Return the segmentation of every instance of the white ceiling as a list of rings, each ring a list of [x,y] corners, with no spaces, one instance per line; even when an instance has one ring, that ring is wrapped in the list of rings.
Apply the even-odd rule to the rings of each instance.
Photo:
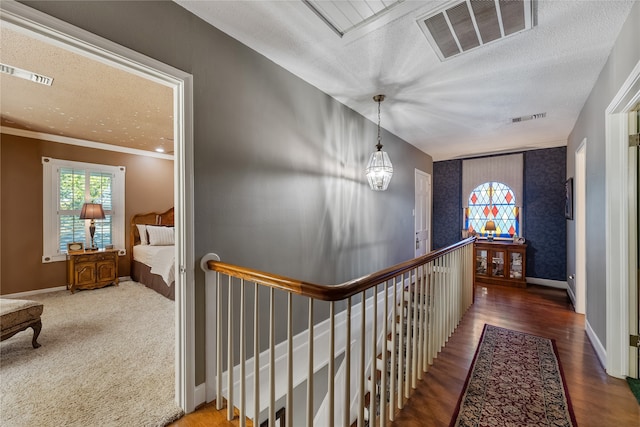
[[[567,138],[612,48],[614,42],[633,4],[633,0],[619,1],[539,0],[537,26],[514,36],[486,45],[443,62],[439,59],[416,21],[418,17],[452,5],[456,1],[404,1],[348,31],[341,37],[301,0],[273,1],[207,1],[173,0],[206,21],[348,106],[376,122],[377,107],[371,98],[376,94],[386,94],[386,99],[382,105],[382,126],[438,160],[499,152],[566,145]],[[546,118],[511,124],[511,118],[546,112]],[[331,7],[328,0],[313,1]],[[395,3],[390,0],[381,0],[385,4]]]

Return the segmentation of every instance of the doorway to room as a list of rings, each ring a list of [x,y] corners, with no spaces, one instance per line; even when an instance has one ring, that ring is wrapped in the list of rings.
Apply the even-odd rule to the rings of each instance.
[[[189,177],[193,176],[192,83],[191,75],[50,16],[15,2],[2,2],[2,23],[58,46],[121,70],[169,87],[173,93],[174,204],[175,214],[175,261],[176,265],[175,286],[175,402],[188,413],[195,408],[195,366],[195,336],[193,320],[194,312],[194,289],[193,206],[193,182]]]
[[[640,101],[640,62],[638,62],[611,101],[605,111],[606,159],[605,217],[606,221],[605,237],[606,261],[606,347],[605,361],[607,373],[612,376],[623,377],[627,376],[638,377],[639,358],[637,346],[630,346],[632,336],[638,334],[639,319],[638,308],[637,261],[637,234],[634,229],[637,225],[637,172],[636,155],[630,145],[630,136],[636,125],[637,112]]]

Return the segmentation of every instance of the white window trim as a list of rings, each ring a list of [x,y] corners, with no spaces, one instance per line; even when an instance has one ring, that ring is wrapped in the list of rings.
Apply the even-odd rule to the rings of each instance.
[[[59,197],[58,178],[58,169],[63,167],[113,173],[112,222],[112,242],[115,248],[119,248],[118,255],[125,255],[125,178],[126,168],[122,166],[114,166],[64,160],[42,157],[43,171],[43,250],[42,263],[48,263],[66,260],[66,252],[61,252],[59,246],[59,232],[57,216],[57,202]]]

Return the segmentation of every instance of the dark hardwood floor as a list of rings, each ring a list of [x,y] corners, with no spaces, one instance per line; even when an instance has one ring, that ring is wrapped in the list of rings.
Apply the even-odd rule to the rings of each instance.
[[[445,427],[449,424],[485,323],[555,339],[579,427],[640,427],[640,406],[629,389],[626,381],[608,376],[600,364],[585,332],[585,317],[575,313],[564,290],[534,286],[523,289],[478,285],[476,290],[475,302],[465,315],[456,331],[420,383],[403,409],[397,416],[393,426],[412,427]],[[222,426],[238,425],[237,421],[229,423],[208,405],[171,425],[177,427]]]

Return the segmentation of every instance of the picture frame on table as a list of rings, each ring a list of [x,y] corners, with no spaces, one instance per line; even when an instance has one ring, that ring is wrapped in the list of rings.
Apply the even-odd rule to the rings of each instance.
[[[573,178],[566,179],[565,186],[565,218],[569,220],[573,220]]]

